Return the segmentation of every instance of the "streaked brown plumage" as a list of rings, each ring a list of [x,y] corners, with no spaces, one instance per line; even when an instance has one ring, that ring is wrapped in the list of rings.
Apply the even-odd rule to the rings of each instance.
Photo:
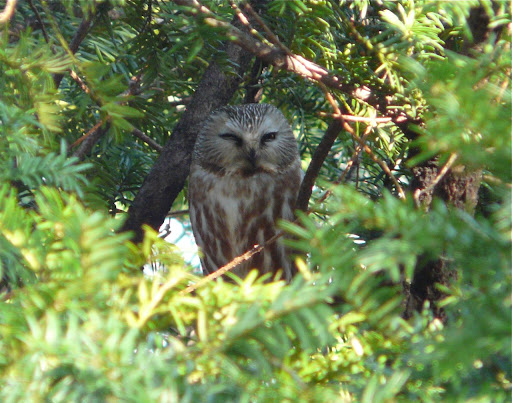
[[[202,266],[205,273],[211,273],[253,247],[271,238],[277,231],[276,224],[279,219],[293,220],[293,210],[302,177],[302,173],[297,145],[289,124],[277,108],[266,104],[250,104],[223,108],[211,114],[198,137],[194,151],[189,184],[190,216],[195,239],[202,252]],[[280,239],[232,271],[243,278],[252,268],[256,268],[262,273],[275,273],[282,268],[284,277],[289,280],[292,275],[292,268],[283,245]]]

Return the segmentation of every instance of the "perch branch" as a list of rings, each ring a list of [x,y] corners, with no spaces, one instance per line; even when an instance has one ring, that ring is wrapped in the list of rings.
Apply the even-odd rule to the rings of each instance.
[[[134,231],[133,242],[140,242],[143,237],[142,225],[146,224],[155,229],[160,227],[176,198],[183,188],[189,172],[192,152],[197,134],[201,126],[212,111],[228,103],[238,88],[253,56],[251,52],[241,49],[236,43],[228,42],[224,45],[225,54],[223,59],[230,59],[236,70],[234,74],[225,74],[219,62],[212,61],[203,75],[193,96],[184,113],[174,128],[169,141],[164,147],[157,160],[144,181],[129,210],[127,219],[120,231]],[[204,7],[196,2],[186,2],[185,5],[198,5],[200,12]],[[233,23],[238,23],[238,18],[234,17]],[[177,1],[176,4],[184,4]],[[150,205],[151,209],[146,208]]]
[[[256,245],[251,249],[241,255],[236,257],[228,263],[214,272],[202,278],[196,283],[189,286],[180,292],[181,295],[193,292],[194,291],[210,281],[211,281],[223,275],[237,266],[253,257],[256,254],[261,252],[264,248],[278,240],[278,239],[284,235],[284,231],[278,231],[275,235],[265,242],[260,245]]]

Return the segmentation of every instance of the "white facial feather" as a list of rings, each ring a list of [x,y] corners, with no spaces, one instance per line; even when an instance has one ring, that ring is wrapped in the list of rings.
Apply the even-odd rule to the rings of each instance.
[[[226,107],[213,114],[207,122],[198,137],[195,150],[194,160],[204,166],[224,173],[231,174],[241,173],[245,175],[262,171],[275,173],[289,166],[297,157],[297,145],[289,124],[279,110],[271,105],[261,104],[250,104],[242,107]]]

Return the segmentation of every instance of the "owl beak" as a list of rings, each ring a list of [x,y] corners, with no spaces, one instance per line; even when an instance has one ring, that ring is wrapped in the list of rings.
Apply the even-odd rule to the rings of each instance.
[[[254,148],[250,148],[247,153],[247,158],[250,163],[252,167],[256,167],[257,159],[256,155],[256,151]]]

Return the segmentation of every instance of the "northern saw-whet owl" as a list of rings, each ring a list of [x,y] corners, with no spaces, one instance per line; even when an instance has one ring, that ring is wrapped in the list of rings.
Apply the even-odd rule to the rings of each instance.
[[[303,174],[296,140],[289,124],[281,112],[273,106],[266,104],[248,104],[240,106],[227,106],[212,113],[205,123],[197,138],[193,155],[189,184],[190,218],[195,239],[202,253],[201,259],[203,270],[206,274],[212,273],[250,249],[267,241],[279,231],[276,226],[278,219],[293,220],[295,204]],[[292,276],[292,266],[281,239],[265,247],[262,251],[231,271],[243,278],[255,267],[261,274],[282,271],[284,279],[290,280]]]

